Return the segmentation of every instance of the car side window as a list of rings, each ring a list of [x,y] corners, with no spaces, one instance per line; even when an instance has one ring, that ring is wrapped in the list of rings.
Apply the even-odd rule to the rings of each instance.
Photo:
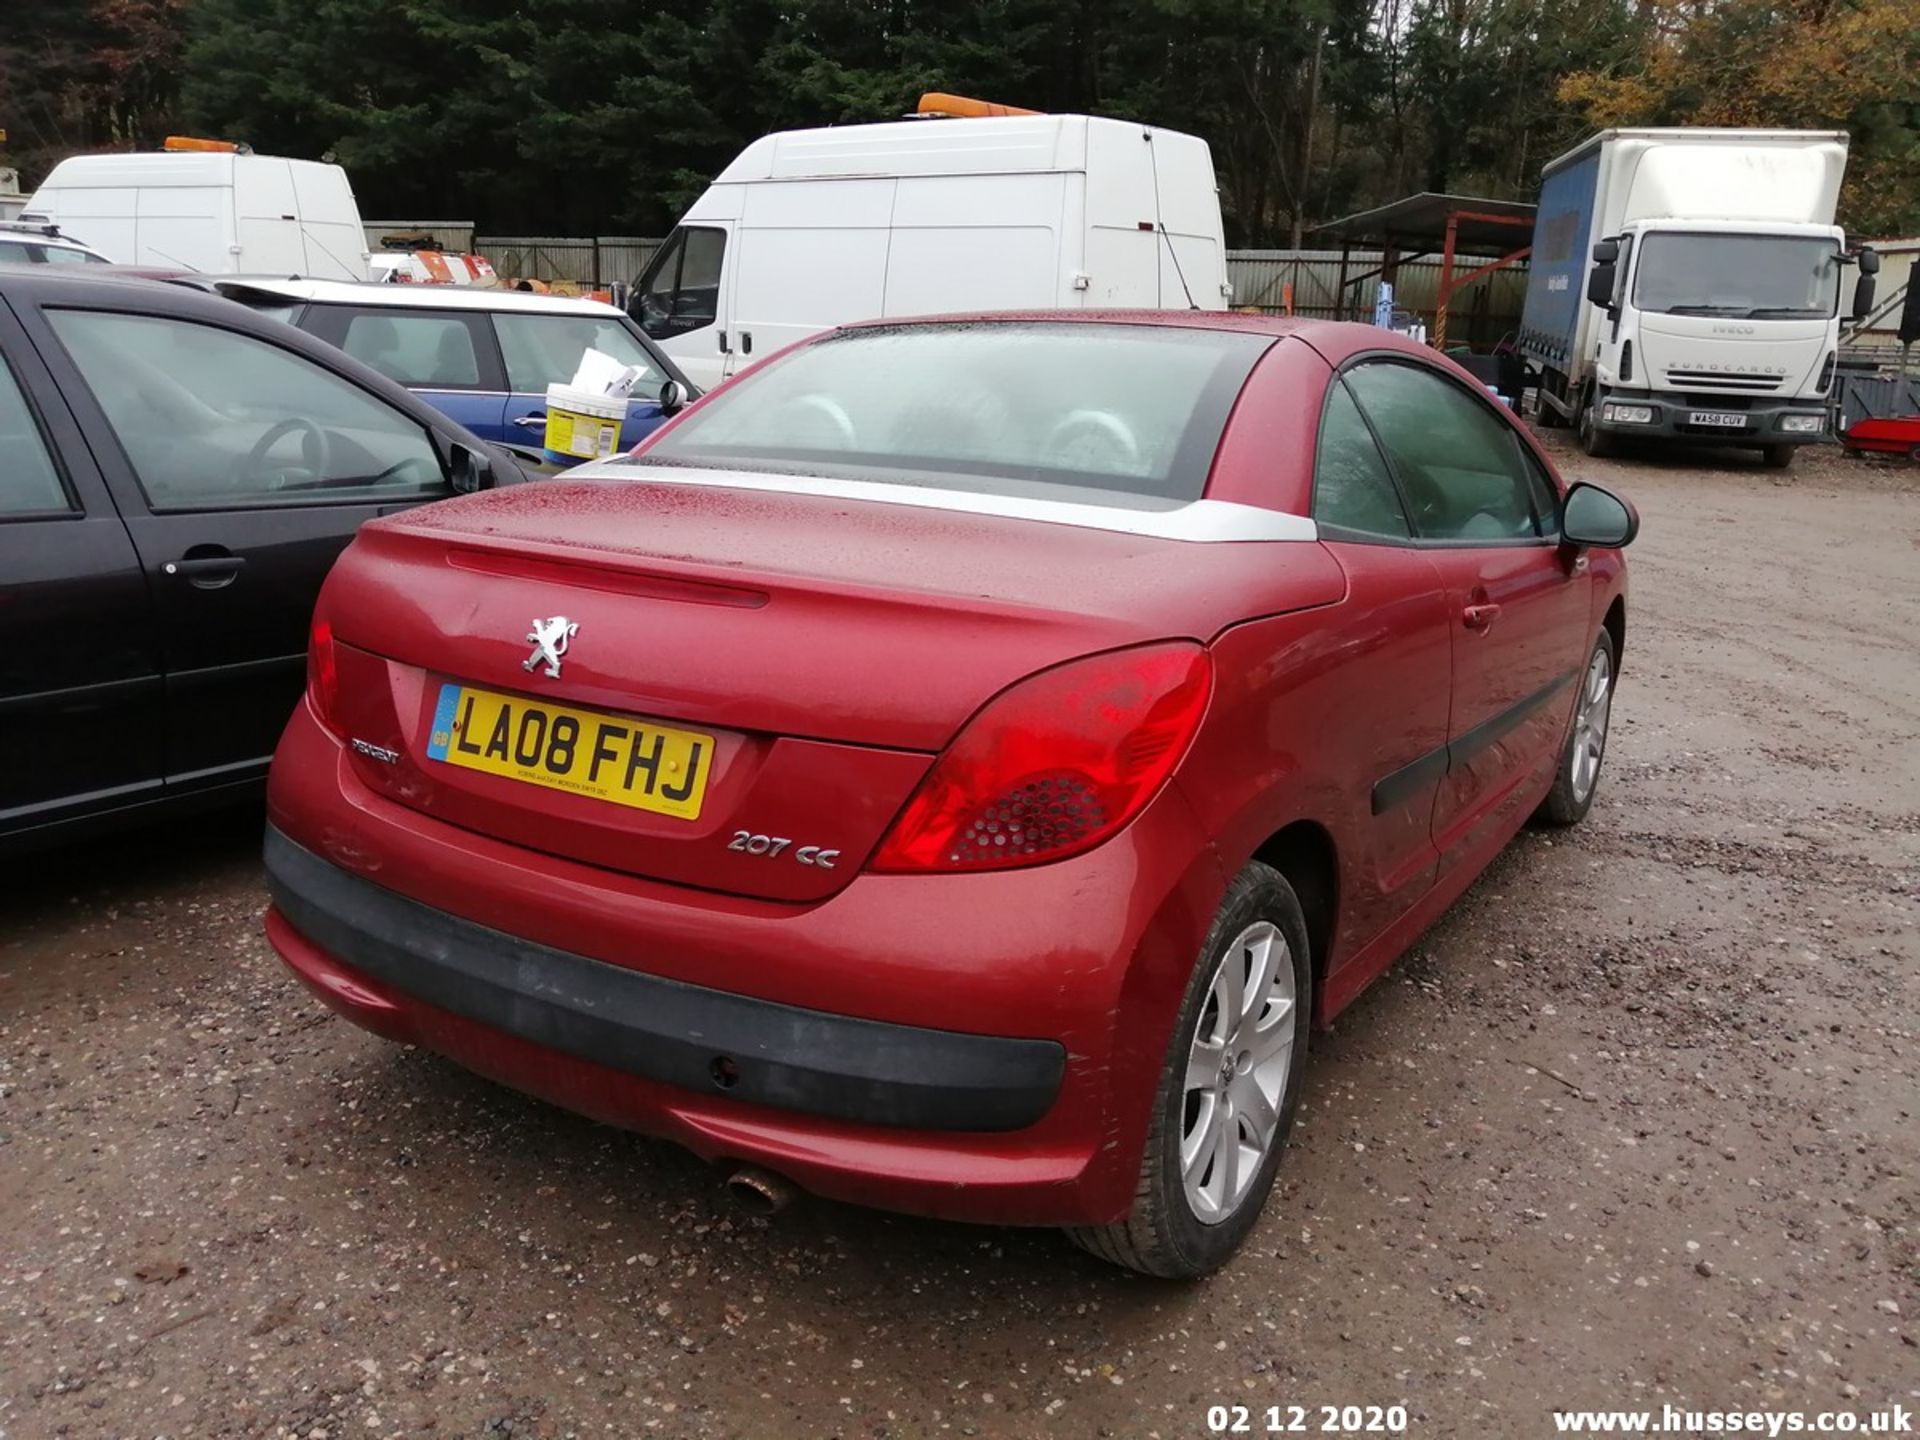
[[[4,359],[0,357],[0,522],[13,518],[71,511],[73,506],[57,470],[49,448],[15,376]]]
[[[1380,360],[1355,366],[1346,379],[1380,438],[1412,511],[1410,517],[1419,538],[1488,543],[1538,539],[1544,532],[1535,503],[1533,486],[1511,427],[1453,381],[1416,364]]]
[[[715,322],[727,235],[722,228],[689,226],[677,228],[655,257],[637,286],[636,317],[648,335],[658,340],[680,335]]]
[[[424,388],[476,388],[480,382],[480,366],[471,328],[461,317],[393,310],[356,313],[349,319],[340,345],[344,351],[404,386]]]
[[[617,316],[516,313],[499,312],[492,316],[507,372],[511,392],[543,394],[549,384],[570,382],[586,349],[597,349],[626,366],[640,366],[644,370],[632,389],[637,395],[657,388],[662,378],[645,349]]]
[[[1337,379],[1330,389],[1321,423],[1313,492],[1313,518],[1322,525],[1340,530],[1392,539],[1408,539],[1411,533],[1406,513],[1380,449],[1345,384]]]
[[[1514,442],[1519,451],[1528,478],[1530,495],[1538,521],[1541,535],[1558,535],[1562,500],[1558,487],[1545,469],[1520,438],[1515,435]]]
[[[102,409],[152,508],[158,511],[345,502],[380,502],[430,498],[452,492],[429,431],[409,415],[306,357],[244,334],[180,318],[67,309],[47,311],[50,323]]]

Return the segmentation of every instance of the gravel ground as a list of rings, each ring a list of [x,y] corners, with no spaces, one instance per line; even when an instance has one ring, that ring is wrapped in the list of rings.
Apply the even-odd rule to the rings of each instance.
[[[864,1437],[1201,1435],[1210,1404],[1407,1404],[1414,1436],[1545,1436],[1554,1407],[1920,1408],[1920,662],[1920,475],[1821,453],[1785,477],[1753,463],[1565,462],[1636,497],[1644,512],[1610,770],[1589,823],[1568,835],[1524,834],[1443,921],[1317,1044],[1298,1130],[1269,1212],[1235,1265],[1206,1283],[1176,1287],[1111,1271],[1050,1234],[936,1224],[806,1202],[768,1223],[730,1209],[715,1173],[677,1151],[571,1117],[328,1019],[279,967],[262,939],[257,812],[11,863],[0,914],[0,1436]]]

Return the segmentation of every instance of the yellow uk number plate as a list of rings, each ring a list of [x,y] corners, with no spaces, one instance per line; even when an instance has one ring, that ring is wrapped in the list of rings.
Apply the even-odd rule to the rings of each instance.
[[[453,683],[442,683],[426,753],[431,759],[536,785],[689,820],[699,817],[715,748],[712,736],[664,727],[626,717],[576,709]]]

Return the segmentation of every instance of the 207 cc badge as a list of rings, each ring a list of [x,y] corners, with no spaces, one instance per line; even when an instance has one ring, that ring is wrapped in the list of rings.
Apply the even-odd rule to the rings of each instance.
[[[531,656],[523,662],[523,668],[530,672],[544,662],[546,675],[551,678],[560,677],[562,662],[572,638],[580,627],[563,616],[554,616],[544,619],[535,619],[526,640],[535,647]]]

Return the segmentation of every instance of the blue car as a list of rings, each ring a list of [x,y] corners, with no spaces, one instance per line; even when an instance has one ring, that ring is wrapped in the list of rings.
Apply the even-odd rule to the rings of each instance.
[[[404,386],[482,439],[533,449],[543,447],[548,384],[570,382],[585,350],[596,349],[645,370],[632,390],[619,441],[622,450],[632,447],[696,392],[669,358],[621,310],[598,301],[506,290],[291,279],[224,278],[203,286],[284,320],[332,344]]]

